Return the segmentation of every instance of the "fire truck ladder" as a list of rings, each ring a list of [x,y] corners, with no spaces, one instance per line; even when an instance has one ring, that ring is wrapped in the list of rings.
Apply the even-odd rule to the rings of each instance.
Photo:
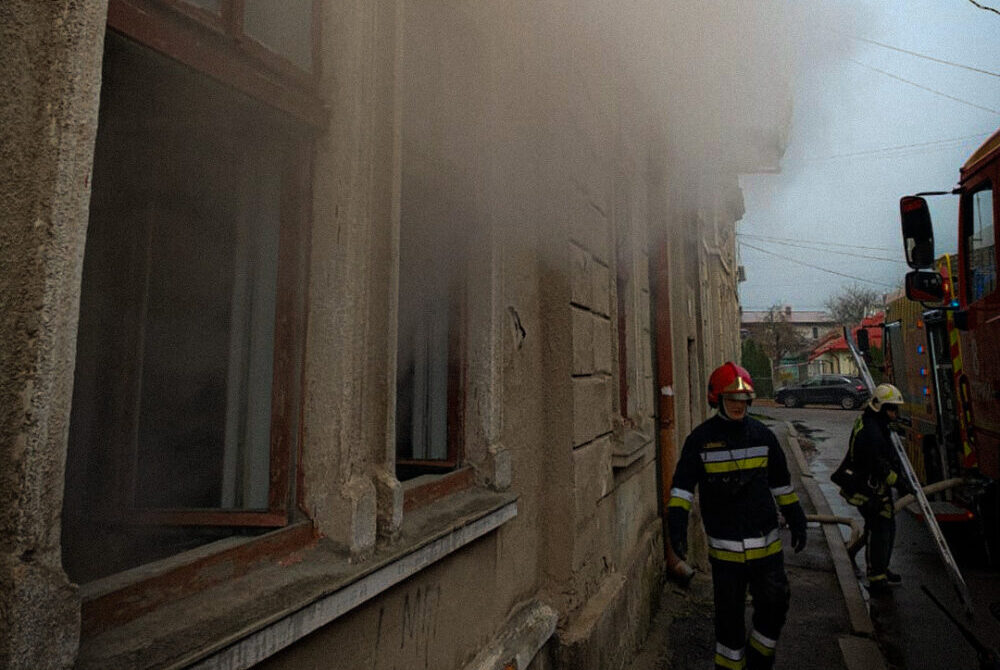
[[[915,494],[916,499],[943,563],[969,618],[973,616],[972,601],[965,581],[938,524],[934,513],[909,460],[899,437],[895,432],[890,431],[891,439],[901,464],[904,476]],[[853,340],[849,329],[844,328],[844,336],[855,362],[870,393],[874,394],[875,385],[867,365]]]

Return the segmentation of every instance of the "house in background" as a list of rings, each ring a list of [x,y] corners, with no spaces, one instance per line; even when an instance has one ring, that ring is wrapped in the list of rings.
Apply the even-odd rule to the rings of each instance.
[[[784,305],[772,317],[772,310],[743,310],[741,314],[741,335],[745,338],[750,337],[759,341],[770,319],[779,319],[790,324],[802,340],[801,348],[787,352],[774,365],[774,382],[775,388],[803,380],[808,377],[807,353],[815,342],[822,341],[829,335],[836,331],[837,325],[828,313],[821,311],[804,310],[796,311],[789,305]],[[765,384],[762,390],[765,394],[769,393],[769,385]]]
[[[837,329],[838,325],[828,313],[823,311],[801,310],[796,311],[790,305],[786,305],[781,308],[784,319],[793,325],[797,333],[804,339],[811,342],[819,342],[829,331]],[[750,335],[759,330],[770,314],[770,310],[743,310],[741,317],[741,330]]]
[[[859,370],[853,359],[844,336],[836,331],[830,331],[810,352],[808,360],[809,377],[825,374],[842,374],[850,376],[859,376]],[[863,327],[868,333],[871,350],[881,350],[884,318],[884,312],[880,312],[864,318],[860,324],[852,329],[852,335],[856,342],[858,333]]]

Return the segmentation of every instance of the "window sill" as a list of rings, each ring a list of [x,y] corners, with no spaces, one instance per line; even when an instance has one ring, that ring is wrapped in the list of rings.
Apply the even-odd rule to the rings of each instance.
[[[618,470],[627,468],[637,461],[643,458],[651,448],[653,439],[635,430],[627,429],[622,439],[613,441],[611,461],[612,468]]]
[[[472,487],[475,480],[475,473],[473,468],[467,466],[452,472],[438,475],[430,474],[416,477],[403,483],[404,499],[404,514],[410,513],[416,509],[443,497]]]
[[[76,668],[137,667],[186,667],[195,663],[218,668],[253,665],[348,612],[386,590],[508,522],[517,515],[517,496],[470,488],[422,507],[405,516],[399,540],[378,549],[373,557],[355,564],[323,538],[315,545],[260,566],[242,577],[231,579],[175,603],[158,608],[130,622],[98,632],[83,639]]]

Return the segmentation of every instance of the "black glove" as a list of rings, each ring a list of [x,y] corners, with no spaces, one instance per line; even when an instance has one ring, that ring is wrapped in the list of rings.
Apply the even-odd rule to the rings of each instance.
[[[807,523],[805,514],[800,504],[796,502],[786,506],[782,510],[791,532],[791,543],[795,553],[799,553],[805,548],[807,541]]]
[[[680,507],[668,507],[667,516],[669,537],[670,545],[675,555],[682,560],[686,560],[687,546],[688,511]]]

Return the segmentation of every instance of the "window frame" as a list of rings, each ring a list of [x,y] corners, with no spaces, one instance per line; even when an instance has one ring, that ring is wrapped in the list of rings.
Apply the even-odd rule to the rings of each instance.
[[[321,73],[321,0],[312,0],[312,72],[306,72],[281,55],[271,51],[251,37],[242,32],[243,0],[222,0],[219,15],[179,0],[109,0],[107,25],[121,34],[219,81],[285,112],[315,128],[322,130],[326,127],[328,117],[325,104],[317,93]]]
[[[168,57],[225,86],[276,109],[302,124],[302,133],[290,138],[289,169],[283,173],[279,193],[280,221],[278,235],[269,447],[267,510],[182,509],[140,510],[133,504],[126,508],[105,502],[96,506],[98,521],[120,521],[127,512],[129,524],[273,529],[268,532],[206,544],[195,549],[179,551],[162,560],[165,569],[149,572],[150,562],[85,583],[82,590],[81,627],[83,636],[94,636],[206,588],[244,574],[260,564],[291,553],[317,541],[312,520],[295,511],[305,509],[302,467],[295,450],[301,449],[302,382],[305,371],[305,335],[308,316],[309,250],[307,244],[313,222],[312,197],[315,137],[327,127],[328,109],[317,92],[320,78],[320,0],[313,0],[312,31],[313,71],[306,76],[279,56],[244,40],[233,45],[220,17],[178,0],[109,0],[106,28],[158,54]],[[110,484],[118,494],[134,501],[134,493],[122,484],[127,472],[118,472]],[[221,0],[221,14],[229,8],[241,7],[243,0]]]
[[[442,498],[473,487],[476,483],[476,473],[474,468],[466,462],[466,419],[467,371],[468,365],[466,349],[468,342],[467,324],[468,306],[468,290],[466,282],[459,282],[460,289],[454,293],[449,305],[448,355],[447,428],[447,455],[445,459],[406,459],[394,454],[393,469],[398,479],[400,466],[420,471],[402,481],[404,514],[434,502]],[[394,393],[392,402],[397,402],[398,396]]]
[[[296,387],[302,365],[291,353],[299,350],[295,331],[304,332],[305,312],[299,281],[302,269],[298,259],[305,234],[311,224],[310,214],[312,161],[303,141],[298,148],[297,168],[290,179],[283,180],[281,191],[281,205],[282,217],[279,232],[271,394],[271,409],[269,449],[268,504],[266,510],[207,508],[140,508],[135,505],[135,473],[124,489],[129,520],[141,525],[181,525],[204,526],[281,527],[289,524],[291,483],[292,447],[298,442],[291,429],[296,423]],[[294,214],[289,215],[284,208],[296,199],[299,203]],[[302,194],[298,199],[292,194]]]
[[[968,306],[984,304],[984,301],[995,301],[1000,299],[1000,286],[997,267],[997,197],[997,189],[989,175],[983,175],[968,186],[961,199],[960,238],[962,262],[961,269],[965,279],[963,294],[963,298]],[[973,300],[973,290],[970,239],[975,233],[975,224],[972,220],[973,212],[973,199],[976,194],[986,190],[992,191],[993,247],[994,273],[994,290]]]
[[[461,288],[455,292],[449,304],[448,359],[447,367],[446,454],[444,459],[395,458],[395,468],[401,466],[423,470],[423,474],[451,474],[461,469],[465,453],[465,408],[467,380],[466,376],[467,362],[465,351],[467,340],[466,328],[467,302],[467,292],[465,288]]]
[[[267,64],[250,60],[241,51],[240,46],[203,38],[210,32],[225,35],[221,19],[213,23],[214,14],[178,0],[109,0],[107,29],[216,81],[218,85],[240,92],[279,110],[303,125],[305,132],[289,139],[290,169],[283,176],[279,195],[281,216],[278,240],[268,464],[267,509],[183,508],[141,508],[136,503],[135,445],[118,447],[113,457],[124,463],[105,489],[111,503],[101,504],[97,514],[111,522],[139,526],[177,526],[281,528],[291,523],[293,449],[299,440],[293,431],[298,422],[298,387],[304,364],[301,337],[307,315],[304,290],[307,282],[307,250],[303,247],[312,223],[312,148],[323,105],[303,86],[303,79],[292,81],[261,69]],[[222,17],[228,16],[227,8],[242,6],[242,0],[222,0]],[[314,0],[314,36],[318,39],[318,1]],[[283,90],[293,96],[288,101],[281,97]],[[314,52],[318,53],[318,41],[314,42]]]

